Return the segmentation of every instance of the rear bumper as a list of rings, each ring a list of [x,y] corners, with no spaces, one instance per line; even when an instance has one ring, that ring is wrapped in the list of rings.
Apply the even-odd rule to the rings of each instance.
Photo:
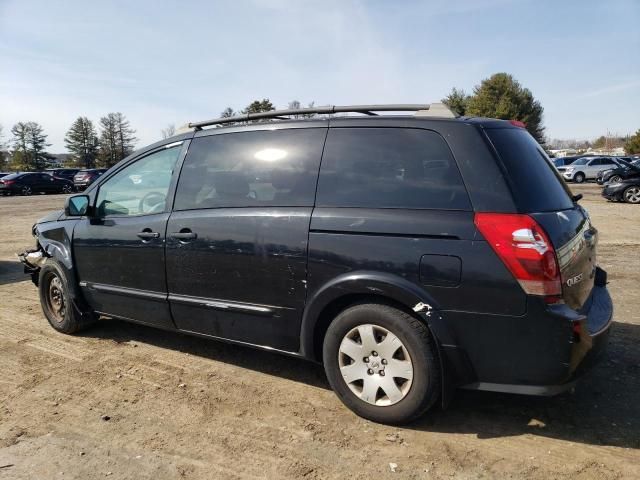
[[[530,319],[534,322],[558,322],[558,334],[546,344],[540,345],[540,337],[528,343],[525,338],[516,350],[510,344],[508,351],[502,355],[499,362],[492,362],[492,367],[503,366],[499,371],[488,368],[480,370],[475,369],[475,381],[464,382],[459,388],[532,395],[555,395],[573,387],[578,379],[592,368],[601,358],[606,350],[613,317],[613,304],[606,286],[606,272],[598,268],[595,285],[588,299],[578,312],[564,305],[555,305],[547,307],[545,316]],[[467,364],[473,367],[475,363],[474,358],[470,358]]]

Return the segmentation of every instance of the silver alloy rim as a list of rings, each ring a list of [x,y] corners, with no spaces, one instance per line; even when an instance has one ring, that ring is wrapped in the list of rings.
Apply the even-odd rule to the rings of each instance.
[[[65,193],[69,193],[73,190],[72,189],[69,185],[64,185],[63,188],[63,192]]]
[[[27,196],[31,194],[31,190],[30,187],[23,187],[22,192],[23,195]]]
[[[640,203],[640,187],[630,187],[632,188],[628,188],[625,192],[625,198],[628,202],[633,203]]]
[[[354,328],[345,335],[339,347],[338,360],[342,377],[349,388],[358,398],[370,404],[378,406],[388,406],[398,403],[407,395],[411,387],[414,371],[412,362],[408,351],[400,339],[393,333],[381,326],[370,324],[365,324]]]
[[[621,179],[621,177],[616,175],[617,176],[613,176],[610,180],[612,183],[616,183],[620,181]]]

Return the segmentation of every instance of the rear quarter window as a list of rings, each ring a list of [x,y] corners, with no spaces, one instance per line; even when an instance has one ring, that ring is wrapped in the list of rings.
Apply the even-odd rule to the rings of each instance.
[[[318,185],[316,205],[323,207],[348,207],[471,210],[469,198],[451,151],[442,137],[435,132],[419,129],[395,128],[334,128],[329,131],[323,156]]]
[[[513,193],[516,203],[521,211],[529,213],[562,210],[573,208],[573,203],[570,190],[550,161],[545,152],[535,140],[526,130],[519,128],[496,128],[484,130],[495,148],[506,170],[513,188]]]

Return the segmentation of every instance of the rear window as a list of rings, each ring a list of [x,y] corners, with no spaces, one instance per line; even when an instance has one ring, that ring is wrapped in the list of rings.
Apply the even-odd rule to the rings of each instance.
[[[320,206],[331,207],[393,208],[471,210],[470,201],[452,154],[443,138],[435,132],[418,129],[390,128],[334,128],[329,131],[322,162],[316,204]]]
[[[549,160],[545,152],[535,140],[526,130],[517,128],[501,128],[497,129],[486,129],[486,132],[497,151],[515,188],[514,193],[517,203],[524,212],[539,212],[561,210],[573,208],[573,203],[569,189]]]
[[[14,180],[21,177],[23,174],[14,173],[12,174],[7,175],[1,178],[4,180]]]

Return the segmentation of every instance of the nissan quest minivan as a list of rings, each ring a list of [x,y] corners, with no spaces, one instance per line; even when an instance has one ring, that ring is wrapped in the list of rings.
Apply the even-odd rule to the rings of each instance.
[[[193,123],[187,132],[143,148],[104,173],[83,194],[68,197],[64,210],[41,219],[32,229],[38,245],[20,255],[39,290],[44,314],[54,329],[70,334],[88,326],[100,317],[122,319],[164,329],[167,335],[186,333],[275,351],[322,363],[331,386],[345,405],[366,419],[394,424],[412,421],[439,401],[445,405],[456,387],[547,396],[568,389],[605,349],[613,312],[606,273],[596,265],[597,230],[536,141],[519,122],[455,116],[443,106],[434,104],[336,107],[278,111]],[[299,113],[323,115],[301,120],[286,120]],[[335,117],[342,112],[366,114]],[[409,115],[388,114],[401,111],[416,112]]]

